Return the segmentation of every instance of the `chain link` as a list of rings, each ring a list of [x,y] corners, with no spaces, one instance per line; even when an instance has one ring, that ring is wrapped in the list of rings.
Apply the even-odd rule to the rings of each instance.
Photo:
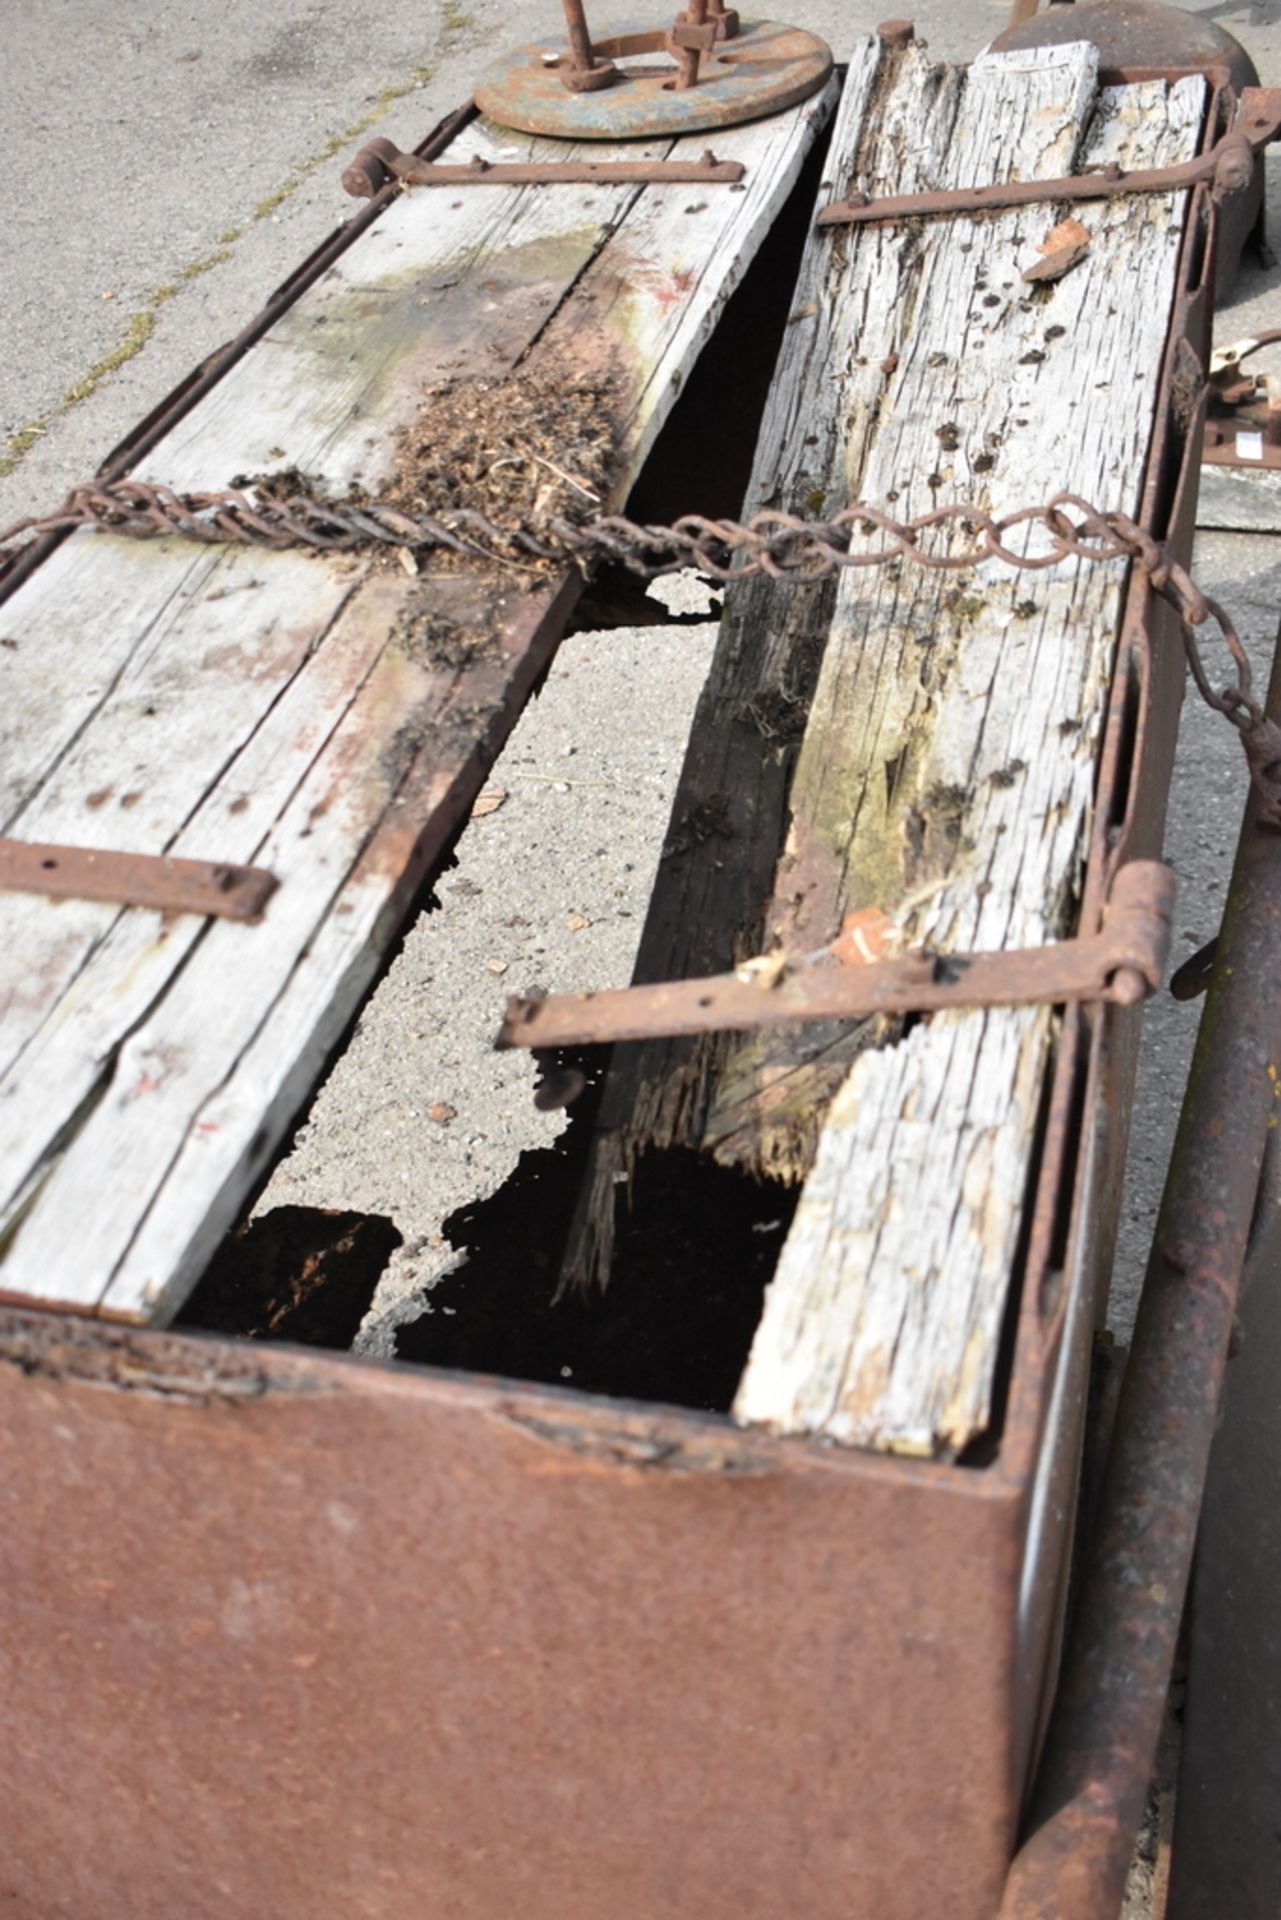
[[[55,514],[19,521],[0,534],[0,559],[15,539],[93,526],[136,536],[176,535],[208,542],[345,552],[374,547],[445,550],[536,572],[550,564],[616,562],[649,579],[688,567],[724,583],[758,576],[807,584],[841,571],[907,563],[927,570],[955,572],[995,560],[1019,571],[1042,571],[1072,559],[1094,564],[1124,559],[1138,567],[1180,620],[1189,669],[1202,700],[1237,728],[1266,819],[1281,826],[1281,732],[1254,697],[1250,662],[1233,623],[1221,604],[1203,593],[1166,546],[1122,513],[1103,512],[1069,492],[999,518],[975,506],[951,504],[903,521],[868,505],[849,507],[827,520],[808,520],[780,511],[763,511],[742,522],[687,513],[668,525],[644,525],[617,513],[576,521],[549,512],[536,522],[505,526],[476,509],[456,508],[412,516],[385,502],[326,501],[302,492],[253,497],[239,489],[187,494],[127,479],[75,488]],[[1214,624],[1234,666],[1234,681],[1220,692],[1211,686],[1196,634],[1208,621]],[[923,537],[941,529],[965,534],[967,546],[923,545]],[[1034,550],[1017,550],[1007,538],[1020,530],[1043,536]]]

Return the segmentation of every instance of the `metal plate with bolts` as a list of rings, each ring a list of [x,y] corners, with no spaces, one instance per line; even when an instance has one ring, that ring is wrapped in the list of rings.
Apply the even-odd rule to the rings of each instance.
[[[618,64],[609,84],[591,92],[568,89],[560,71],[571,59],[563,40],[531,42],[506,54],[488,70],[474,94],[477,107],[499,124],[527,132],[573,139],[616,140],[666,134],[675,136],[747,122],[786,110],[822,88],[833,67],[828,44],[807,31],[772,21],[744,21],[736,36],[717,42],[694,85],[679,90],[665,29],[629,24],[591,41],[597,58],[620,64],[648,54],[655,57],[632,68]]]

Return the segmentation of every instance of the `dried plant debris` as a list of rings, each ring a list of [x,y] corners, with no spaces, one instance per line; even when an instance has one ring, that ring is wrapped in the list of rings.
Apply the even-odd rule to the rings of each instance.
[[[446,382],[424,389],[415,418],[398,436],[392,479],[375,493],[356,486],[340,504],[384,509],[393,528],[402,516],[407,541],[413,542],[413,522],[439,520],[463,546],[384,545],[373,552],[374,563],[418,576],[427,562],[433,572],[455,571],[477,557],[514,563],[535,577],[562,570],[568,560],[582,563],[574,542],[575,529],[611,508],[618,475],[618,455],[624,403],[622,382],[611,370],[567,374],[560,369],[523,367],[501,376],[479,376]],[[237,475],[230,485],[282,506],[326,495],[325,486],[293,466],[263,475]],[[446,635],[426,635],[430,647],[450,645]],[[480,517],[471,535],[465,519],[470,512]]]
[[[554,546],[544,531],[558,521],[574,527],[607,510],[619,439],[619,385],[612,376],[595,373],[570,376],[547,369],[522,368],[498,378],[482,376],[437,385],[424,391],[416,420],[401,433],[396,459],[396,477],[379,500],[414,518],[462,510],[475,510],[503,529],[534,528]]]

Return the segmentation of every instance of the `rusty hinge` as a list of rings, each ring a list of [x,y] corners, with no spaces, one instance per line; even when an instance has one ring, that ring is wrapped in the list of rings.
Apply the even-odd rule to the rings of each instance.
[[[253,922],[261,918],[268,899],[280,883],[266,870],[229,863],[28,842],[0,837],[0,892],[25,892],[56,898],[75,898]]]
[[[1019,181],[914,194],[872,198],[856,193],[827,205],[816,218],[819,226],[861,224],[939,215],[973,213],[1044,203],[1106,199],[1115,194],[1169,192],[1212,181],[1216,200],[1246,189],[1253,176],[1257,152],[1281,133],[1281,89],[1249,88],[1243,90],[1235,124],[1208,150],[1189,161],[1166,167],[1128,171],[1114,164],[1097,171],[1052,179]]]
[[[401,151],[389,139],[377,138],[360,150],[341,178],[345,190],[354,197],[371,198],[393,179],[411,186],[463,186],[529,184],[738,184],[747,171],[741,162],[719,161],[709,149],[698,161],[649,161],[488,162],[477,156],[465,164],[427,161]]]
[[[1116,872],[1102,928],[1095,933],[1034,949],[942,955],[922,950],[864,964],[846,964],[832,951],[792,964],[777,956],[749,963],[732,974],[598,992],[510,998],[496,1047],[549,1048],[758,1028],[790,1021],[862,1019],[874,1015],[1027,1004],[1107,1001],[1132,1006],[1160,986],[1169,949],[1175,878],[1160,861],[1132,861]]]

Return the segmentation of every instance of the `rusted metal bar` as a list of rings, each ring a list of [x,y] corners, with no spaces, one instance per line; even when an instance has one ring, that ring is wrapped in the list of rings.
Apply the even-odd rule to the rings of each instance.
[[[1030,1832],[1009,1873],[999,1920],[1099,1920],[1117,1912],[1149,1781],[1181,1617],[1268,1132],[1276,1112],[1281,1058],[1281,838],[1260,823],[1257,797],[1252,796],[1241,835],[1219,948],[1158,1221],[1103,1490],[1100,1521],[1086,1559],[1082,1588],[1032,1807]],[[1281,649],[1277,650],[1268,713],[1281,716]]]
[[[1040,1003],[1063,1004],[1086,1000],[1133,1005],[1160,984],[1168,954],[1174,887],[1171,871],[1157,861],[1135,860],[1120,869],[1113,884],[1104,927],[1092,934],[1036,949],[947,955],[919,952],[866,964],[842,964],[831,952],[789,971],[782,956],[751,962],[732,974],[601,992],[510,998],[497,1047],[550,1048],[719,1031],[741,1031],[797,1020],[857,1019],[877,1014],[935,1011],[950,1008]]]
[[[1281,1410],[1276,1387],[1281,1365],[1281,1132],[1271,1131],[1241,1288],[1239,1326],[1209,1467],[1193,1574],[1176,1787],[1173,1796],[1169,1900],[1159,1920],[1274,1920],[1281,1911],[1281,1852],[1275,1812],[1281,1801],[1281,1745],[1276,1738],[1281,1702]]]
[[[854,193],[823,208],[816,219],[819,226],[860,224],[953,214],[977,213],[1036,204],[1108,199],[1116,194],[1171,192],[1210,182],[1216,199],[1245,191],[1254,179],[1256,154],[1281,133],[1281,89],[1249,88],[1243,93],[1237,122],[1210,149],[1187,162],[1162,168],[1127,170],[1113,164],[1100,171],[1047,180],[1016,181],[985,186],[873,198]]]
[[[434,163],[402,152],[392,141],[379,137],[363,147],[342,175],[343,188],[355,198],[371,197],[392,180],[411,186],[474,186],[576,184],[736,184],[744,178],[746,169],[741,162],[718,161],[709,150],[697,161],[649,161],[487,162],[478,156],[462,164]]]
[[[676,91],[684,91],[698,83],[702,55],[714,47],[717,36],[716,24],[708,20],[708,0],[689,0],[687,7],[678,16],[669,34],[668,44],[677,62]]]
[[[266,870],[229,863],[21,841],[0,837],[0,892],[25,892],[53,898],[76,898],[150,908],[163,912],[186,912],[247,922],[259,921],[269,899],[280,883]]]

